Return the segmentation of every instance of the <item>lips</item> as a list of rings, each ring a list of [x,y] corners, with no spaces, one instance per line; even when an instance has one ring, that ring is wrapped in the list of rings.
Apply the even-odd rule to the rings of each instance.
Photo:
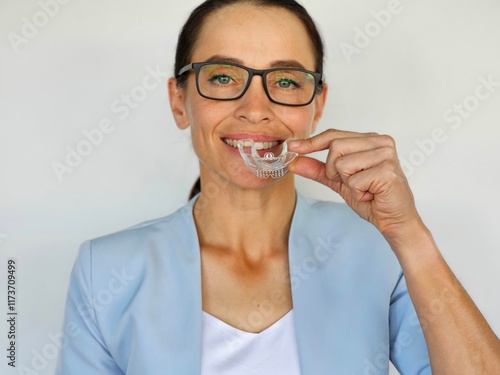
[[[282,142],[280,141],[268,141],[260,142],[254,141],[255,146],[257,151],[258,150],[267,150],[277,146]],[[234,148],[238,148],[238,142],[242,141],[240,140],[233,139],[227,138],[223,138],[222,140],[228,145]],[[250,141],[246,141],[243,146],[246,147],[251,147],[251,145]]]

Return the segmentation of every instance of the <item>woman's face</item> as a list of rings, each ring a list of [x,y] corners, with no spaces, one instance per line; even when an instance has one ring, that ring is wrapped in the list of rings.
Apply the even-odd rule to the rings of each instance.
[[[245,95],[240,99],[228,101],[217,101],[201,97],[196,90],[195,74],[191,72],[185,88],[177,88],[173,79],[169,84],[172,109],[179,128],[191,126],[193,146],[200,161],[203,176],[214,174],[246,187],[256,187],[271,183],[272,181],[258,179],[246,166],[237,149],[229,144],[240,139],[253,139],[260,142],[282,141],[289,138],[304,138],[309,137],[321,115],[326,95],[326,88],[309,106],[293,107],[272,103],[265,94],[261,77],[254,76]],[[225,7],[207,19],[195,47],[191,62],[203,62],[218,59],[234,61],[242,65],[256,69],[264,69],[282,65],[299,66],[311,71],[315,71],[315,60],[311,43],[303,24],[295,15],[281,8],[267,7],[258,7],[250,5],[236,5]]]

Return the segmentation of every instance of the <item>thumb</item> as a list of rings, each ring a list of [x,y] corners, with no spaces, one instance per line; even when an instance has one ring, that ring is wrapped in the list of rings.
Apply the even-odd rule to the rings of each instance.
[[[330,188],[336,192],[340,194],[341,181],[339,176],[335,179],[329,179],[326,175],[326,170],[325,163],[313,158],[305,156],[300,156],[289,166],[289,170],[293,173],[320,183]]]

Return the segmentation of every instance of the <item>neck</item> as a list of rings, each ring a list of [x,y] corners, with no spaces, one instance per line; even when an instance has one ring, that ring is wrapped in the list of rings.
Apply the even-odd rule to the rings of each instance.
[[[257,258],[287,249],[290,227],[295,205],[295,190],[293,174],[288,175],[266,187],[253,189],[245,189],[211,174],[201,172],[201,193],[194,207],[194,216],[201,247],[213,247],[224,251],[239,252],[248,257]]]

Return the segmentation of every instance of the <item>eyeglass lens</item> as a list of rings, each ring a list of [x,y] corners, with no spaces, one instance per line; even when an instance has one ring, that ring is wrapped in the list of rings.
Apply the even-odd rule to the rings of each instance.
[[[248,80],[250,75],[248,71],[240,67],[226,64],[209,64],[201,67],[198,76],[198,86],[201,94],[207,97],[215,99],[234,99],[240,96],[247,87]],[[265,76],[264,82],[270,97],[275,101],[280,103],[298,105],[308,103],[314,94],[315,86],[315,81],[314,76],[309,73],[298,70],[293,70],[281,69],[268,72]]]

